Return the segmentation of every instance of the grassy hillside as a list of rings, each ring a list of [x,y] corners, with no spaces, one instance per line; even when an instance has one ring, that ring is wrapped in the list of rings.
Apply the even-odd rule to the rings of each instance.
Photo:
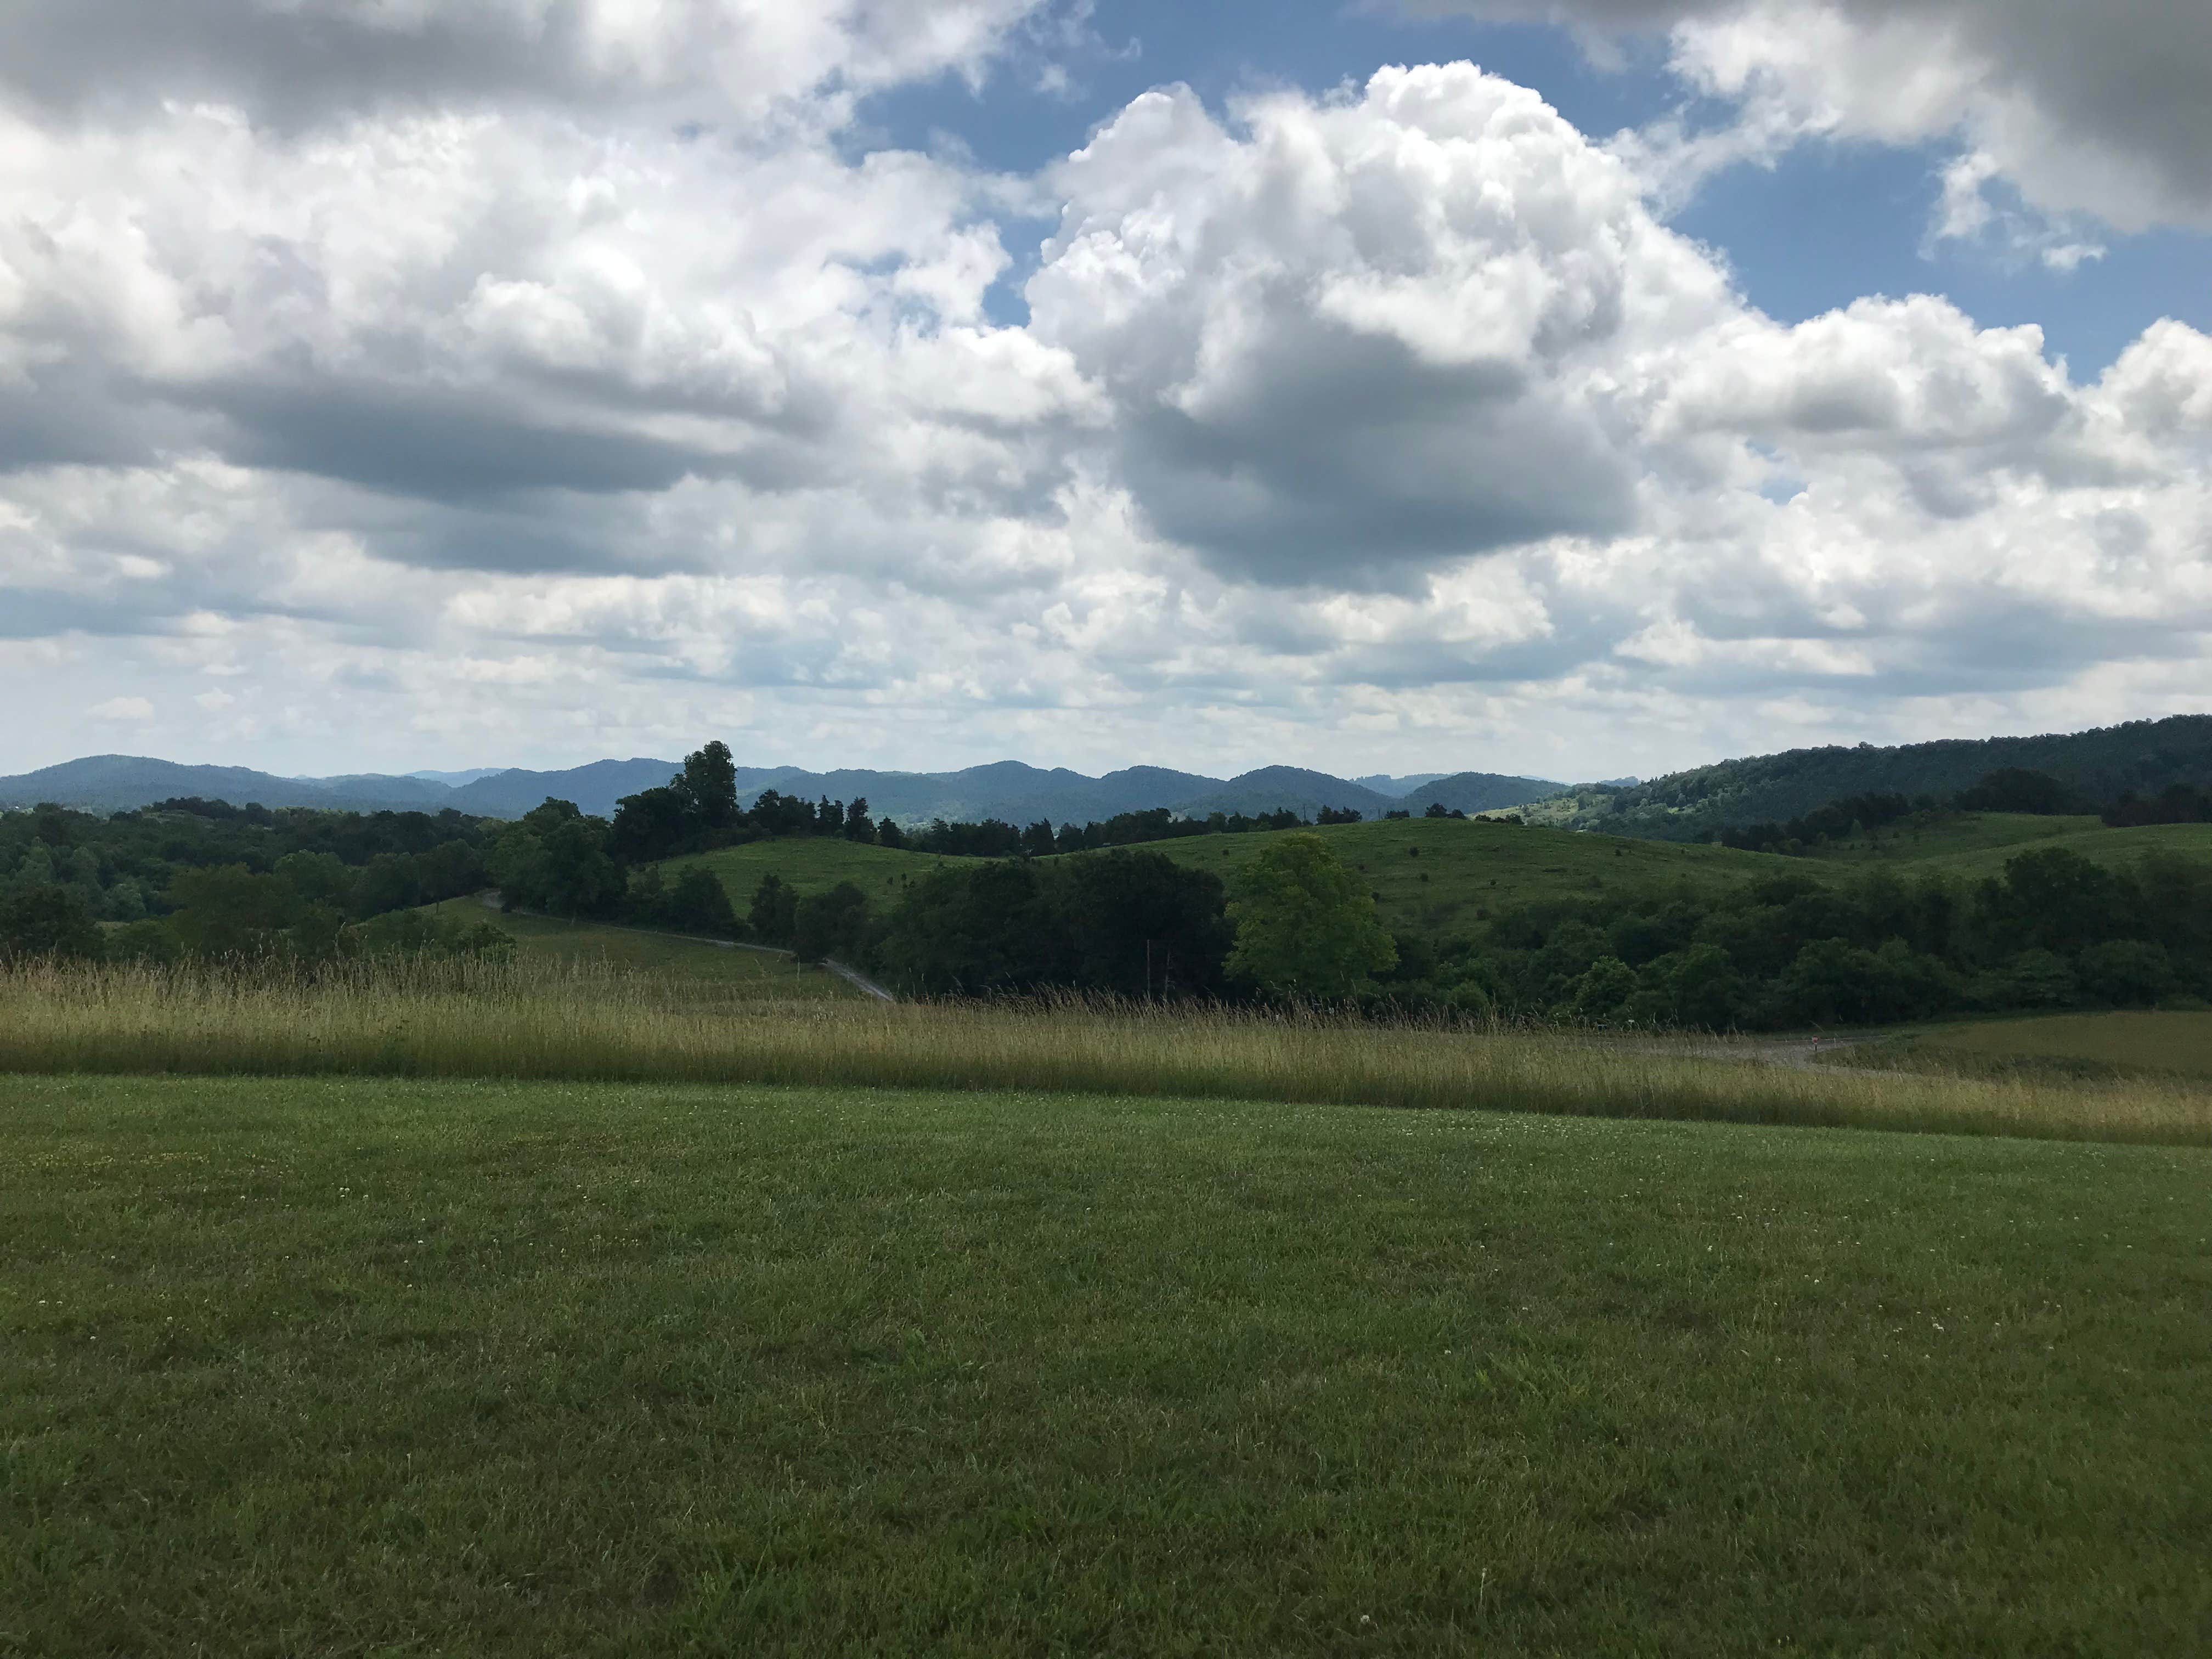
[[[801,837],[768,840],[671,862],[664,867],[669,880],[690,865],[702,864],[718,877],[741,916],[763,877],[771,872],[802,896],[826,890],[846,880],[858,885],[878,908],[895,900],[902,885],[959,860],[828,837]]]
[[[2179,1077],[2212,1079],[2212,1012],[2160,1011],[2068,1014],[1947,1024],[1898,1039],[1872,1054],[1874,1060],[1911,1069],[1979,1075],[2057,1073],[2093,1077]],[[1843,1050],[1841,1063],[1853,1063],[1853,1051]]]
[[[1987,814],[1966,816],[1925,831],[1829,848],[1820,857],[1793,858],[1727,848],[1468,820],[1413,818],[1314,829],[1369,885],[1385,925],[1397,931],[1432,934],[1468,932],[1500,909],[1534,902],[1656,889],[1709,895],[1776,874],[1797,874],[1845,882],[1878,866],[1905,878],[1928,870],[1965,880],[2001,873],[2004,861],[2028,846],[2061,846],[2114,867],[2124,867],[2154,848],[2212,861],[2212,825],[2166,825],[2112,830],[2091,818]],[[804,896],[851,879],[879,908],[896,902],[907,884],[959,860],[824,838],[791,838],[757,842],[671,865],[702,862],[718,874],[741,914],[763,874],[772,871]],[[1139,847],[1228,879],[1279,832],[1188,837]]]
[[[2024,814],[1960,813],[1925,827],[1891,826],[1860,841],[1818,842],[1805,856],[1822,863],[1893,863],[1996,851],[2008,856],[2034,842],[2103,830],[2101,821],[2094,816],[2041,816]]]
[[[703,982],[722,990],[769,998],[841,999],[859,995],[843,981],[819,969],[801,967],[788,958],[761,951],[688,940],[625,927],[489,911],[471,897],[428,908],[434,913],[470,923],[488,921],[515,937],[525,961],[597,964]]]
[[[1891,866],[1905,874],[1925,871],[1965,880],[1998,875],[2006,861],[2028,848],[2062,848],[2111,868],[2127,868],[2149,852],[2160,851],[2201,861],[2212,862],[2212,824],[2171,824],[2112,830],[2088,819],[2091,828],[2073,828],[2057,834],[2027,836],[2019,840],[1939,852],[1894,861]],[[2028,821],[2049,824],[2080,824],[2083,820],[2058,818]]]
[[[1324,827],[1315,830],[1367,883],[1386,925],[1404,932],[1467,931],[1498,908],[1539,900],[1586,896],[1625,888],[1680,887],[1705,893],[1802,866],[1801,861],[1769,854],[1511,826],[1484,821],[1417,818]],[[1188,866],[1212,870],[1228,879],[1279,831],[1261,834],[1197,837],[1152,844],[1150,848]]]
[[[2202,1650],[2211,1363],[2203,1152],[1107,1097],[412,1081],[33,1078],[0,1079],[0,1406],[14,1547],[0,1552],[0,1646],[21,1654],[2179,1654]]]

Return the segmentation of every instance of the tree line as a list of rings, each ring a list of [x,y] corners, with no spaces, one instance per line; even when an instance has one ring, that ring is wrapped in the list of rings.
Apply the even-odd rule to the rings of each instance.
[[[1725,1030],[1888,1023],[1958,1012],[2199,1006],[2212,996],[2212,867],[2155,851],[2130,870],[2113,871],[2062,848],[2017,854],[1998,876],[1965,884],[1932,875],[1908,884],[1880,869],[1841,889],[1788,871],[1720,898],[1646,894],[1522,906],[1498,915],[1480,933],[1438,944],[1400,939],[1401,960],[1380,994],[1534,1019]]]
[[[1967,788],[1947,798],[1882,791],[1844,796],[1785,822],[1767,822],[1708,831],[1706,839],[1735,849],[1796,855],[1814,852],[1823,843],[1877,837],[1883,828],[1927,829],[1960,813],[2003,813],[2042,816],[2087,816],[2100,811],[2095,801],[2074,787],[2043,773],[2019,767],[1992,770]],[[2142,811],[2131,795],[2103,812],[2106,823],[2195,821],[2130,815]],[[2194,799],[2199,793],[2179,785],[2161,799]]]
[[[28,811],[0,814],[0,956],[52,954],[168,960],[185,952],[217,956],[276,948],[309,957],[375,946],[404,924],[362,929],[374,921],[480,890],[489,879],[486,855],[501,824],[453,812],[381,811],[372,813],[246,805],[180,798],[106,817],[44,804]],[[433,929],[433,945],[459,945],[467,928]],[[489,948],[479,934],[468,948]]]

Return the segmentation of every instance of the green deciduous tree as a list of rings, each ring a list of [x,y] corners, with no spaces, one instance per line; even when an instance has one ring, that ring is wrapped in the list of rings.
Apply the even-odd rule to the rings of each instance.
[[[798,904],[797,895],[772,872],[764,875],[754,890],[747,918],[754,936],[768,945],[790,946],[795,932]]]
[[[186,951],[209,957],[257,956],[285,947],[287,933],[301,920],[307,906],[293,886],[276,875],[255,873],[242,864],[179,872],[171,883],[169,898],[176,908],[170,924]]]
[[[1374,975],[1395,965],[1397,954],[1389,934],[1376,920],[1371,896],[1321,837],[1309,834],[1282,835],[1245,866],[1227,912],[1236,926],[1236,940],[1226,963],[1229,974],[1274,994],[1331,1000],[1347,998],[1370,988]]]
[[[736,915],[726,889],[710,870],[697,864],[684,869],[668,890],[665,913],[671,924],[682,931],[729,938],[744,933],[744,928]]]
[[[102,953],[102,933],[82,895],[74,889],[48,883],[19,887],[0,898],[0,959],[47,957],[97,960]]]
[[[694,825],[709,831],[735,824],[738,815],[734,762],[727,744],[714,739],[686,757],[683,774],[671,784],[684,796],[687,815]]]
[[[796,907],[793,935],[794,951],[801,960],[811,962],[859,956],[866,941],[869,924],[869,906],[865,893],[855,884],[848,881],[801,900]]]

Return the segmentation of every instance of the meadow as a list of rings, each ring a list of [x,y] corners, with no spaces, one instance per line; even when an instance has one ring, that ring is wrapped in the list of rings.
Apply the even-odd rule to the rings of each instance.
[[[470,925],[488,921],[516,939],[518,957],[526,964],[554,974],[574,969],[641,973],[710,986],[732,995],[750,995],[773,1000],[848,998],[859,994],[842,981],[817,967],[800,964],[785,953],[730,945],[599,921],[568,920],[487,908],[478,899],[468,896],[424,908],[427,913]]]
[[[662,868],[671,882],[687,866],[702,863],[719,878],[741,916],[763,877],[772,872],[802,898],[827,890],[842,882],[853,882],[879,908],[896,902],[903,886],[934,871],[965,860],[848,841],[835,836],[799,836],[763,840],[704,854],[670,860]]]
[[[435,1654],[2111,1654],[2195,1651],[2207,1630],[2212,1354],[2202,1150],[1024,1091],[78,1075],[0,1078],[0,1432],[8,1446],[0,1653]]]
[[[2112,868],[2127,868],[2154,849],[2212,862],[2212,824],[2163,825],[2113,830],[2090,818],[1964,813],[1936,826],[1824,848],[1814,856],[1797,857],[1478,820],[1388,820],[1313,828],[1367,884],[1384,925],[1395,932],[1437,936],[1471,933],[1501,910],[1528,904],[1656,891],[1706,900],[1779,874],[1849,884],[1876,867],[1907,880],[1925,872],[1965,882],[2002,874],[2005,860],[2032,847],[2062,847]],[[763,841],[667,865],[670,878],[690,862],[704,862],[720,879],[742,914],[762,876],[773,872],[803,896],[851,880],[879,910],[895,904],[908,884],[960,860],[824,838],[792,837]],[[1280,831],[1186,837],[1141,845],[1187,866],[1212,871],[1233,884],[1237,871]]]
[[[770,1000],[745,986],[619,971],[591,963],[364,962],[297,976],[197,969],[20,966],[0,970],[0,1073],[402,1077],[1039,1091],[1895,1129],[2212,1146],[2212,1095],[2186,1081],[1972,1079],[1763,1066],[1756,1043],[1636,1039],[1447,1023],[1381,1025],[1319,1013],[1056,1000],[1030,1004],[884,1004],[860,999]]]
[[[2212,1081],[2212,1012],[2170,1010],[2053,1015],[1943,1024],[1884,1039],[1870,1048],[1838,1050],[1842,1063],[1881,1063],[1913,1070],[1971,1077],[2045,1074],[2112,1080],[2182,1079]]]
[[[1801,861],[1771,854],[1522,827],[1482,820],[1412,818],[1319,827],[1314,830],[1369,887],[1383,924],[1395,931],[1432,934],[1470,932],[1500,908],[1540,901],[1596,897],[1612,892],[1662,888],[1704,897],[1800,866]],[[1145,845],[1185,865],[1212,871],[1233,885],[1237,871],[1280,831],[1183,838]]]

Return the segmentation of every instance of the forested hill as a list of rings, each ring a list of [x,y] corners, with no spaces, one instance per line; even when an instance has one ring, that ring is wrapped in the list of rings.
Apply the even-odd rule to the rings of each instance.
[[[0,778],[0,809],[28,807],[46,801],[100,813],[134,810],[170,799],[198,798],[242,806],[252,802],[270,808],[306,807],[328,811],[410,811],[433,812],[459,805],[453,790],[437,781],[379,775],[319,778],[287,778],[244,768],[180,764],[151,757],[106,755],[81,758],[13,777]]]
[[[1559,793],[1560,784],[1525,777],[1467,772],[1426,782],[1401,797],[1399,805],[1417,813],[1434,804],[1468,813],[1495,811],[1518,807]]]
[[[1795,818],[1833,800],[1875,793],[1948,799],[2000,769],[2021,769],[2048,775],[2104,805],[2127,794],[2154,795],[2173,783],[2212,783],[2212,715],[2185,715],[2067,734],[1936,742],[1893,747],[1825,747],[1734,760],[1672,775],[1626,788],[1583,787],[1524,809],[1532,823],[1685,842],[1723,828]]]

